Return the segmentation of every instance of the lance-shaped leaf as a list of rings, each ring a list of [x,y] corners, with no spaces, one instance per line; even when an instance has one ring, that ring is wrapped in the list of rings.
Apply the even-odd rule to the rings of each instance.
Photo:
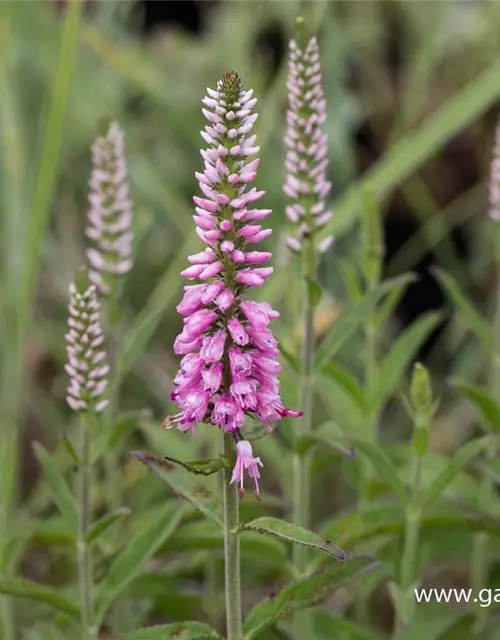
[[[362,511],[357,510],[337,518],[332,522],[326,525],[324,529],[326,535],[336,539],[340,545],[352,549],[359,545],[372,540],[393,535],[398,536],[405,531],[406,522],[404,509],[398,504],[393,504],[373,507]],[[444,512],[442,505],[438,505],[422,518],[420,528],[422,532],[430,532],[435,531],[444,532],[453,530],[472,533],[483,532],[500,539],[500,523],[497,519],[480,515],[464,513],[463,508],[454,508],[449,503]],[[322,561],[324,557],[318,557],[318,561]]]
[[[300,610],[317,605],[329,597],[339,588],[370,570],[374,570],[380,564],[368,557],[355,557],[341,564],[328,567],[300,580],[287,585],[276,594],[272,595],[258,604],[251,610],[244,623],[245,640],[251,640],[264,630],[281,619],[289,616]]]
[[[323,287],[317,282],[313,279],[306,276],[306,283],[308,299],[311,306],[316,306],[319,302],[323,294]]]
[[[189,472],[196,475],[202,475],[207,476],[218,472],[224,467],[231,467],[228,458],[219,453],[219,458],[215,459],[197,460],[198,461],[185,462],[175,458],[164,455],[164,459],[168,461],[181,466]]]
[[[388,354],[381,364],[370,401],[373,410],[379,411],[402,379],[418,348],[442,319],[441,314],[433,312],[424,315],[415,322],[395,340]]]
[[[408,274],[391,280],[387,280],[379,287],[368,293],[360,300],[341,313],[323,339],[317,349],[316,354],[316,362],[318,366],[324,366],[335,354],[359,329],[362,325],[374,312],[375,307],[381,298],[395,288],[403,287],[414,279],[412,275]]]
[[[367,412],[368,408],[368,404],[362,389],[358,382],[350,372],[339,364],[335,362],[329,362],[321,368],[321,373],[332,379],[346,391],[362,412]]]
[[[494,432],[500,431],[500,406],[486,391],[475,386],[457,380],[450,383],[462,395],[473,403],[480,413],[486,425]]]
[[[324,611],[314,611],[312,614],[314,627],[315,639],[320,640],[332,640],[332,638],[340,638],[345,637],[351,640],[383,640],[383,636],[371,630],[362,627],[350,620],[341,614],[334,614]]]
[[[355,448],[368,458],[378,472],[390,485],[396,496],[403,505],[407,504],[410,496],[408,490],[399,476],[398,471],[385,451],[381,447],[366,440],[355,439]]]
[[[50,587],[28,580],[22,579],[14,579],[10,580],[0,580],[0,594],[29,599],[43,604],[57,612],[66,616],[75,621],[79,621],[80,617],[80,610],[77,605],[54,589]]]
[[[489,350],[493,349],[493,333],[488,323],[484,318],[474,307],[471,303],[461,291],[459,285],[453,277],[440,268],[434,267],[432,270],[447,293],[455,305],[460,316],[468,327],[476,336],[485,348]]]
[[[206,625],[198,622],[192,622],[188,621],[184,622],[158,626],[141,629],[121,636],[119,637],[124,640],[223,640],[216,632]]]
[[[223,524],[220,512],[217,507],[217,503],[212,494],[206,487],[198,483],[196,479],[184,470],[176,468],[174,464],[164,459],[157,458],[149,453],[142,451],[134,451],[133,454],[137,459],[147,466],[153,471],[165,482],[170,486],[175,493],[181,497],[222,528]]]
[[[169,504],[163,511],[159,510],[157,518],[132,538],[114,560],[102,583],[98,587],[96,591],[97,620],[101,621],[111,603],[131,582],[141,571],[146,563],[173,533],[181,521],[185,511],[176,504]]]
[[[255,531],[262,534],[276,537],[286,541],[317,549],[323,551],[340,560],[345,560],[346,554],[332,541],[313,532],[288,522],[272,517],[260,517],[248,523],[240,524],[238,531]]]
[[[423,499],[423,507],[428,508],[433,502],[439,498],[449,485],[465,467],[470,462],[498,439],[491,437],[484,437],[467,443],[454,455],[449,464],[435,480],[427,490]]]
[[[91,544],[110,527],[116,522],[131,514],[132,510],[127,507],[121,507],[115,511],[107,514],[92,524],[87,534],[87,543]]]
[[[54,501],[62,514],[76,530],[78,520],[77,507],[75,499],[64,477],[59,470],[53,457],[38,443],[34,443],[34,448],[36,456],[40,463],[44,476],[51,491]]]

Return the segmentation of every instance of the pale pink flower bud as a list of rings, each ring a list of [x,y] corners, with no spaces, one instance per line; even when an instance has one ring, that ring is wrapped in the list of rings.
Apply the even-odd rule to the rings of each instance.
[[[133,267],[132,252],[133,235],[132,230],[132,203],[129,196],[123,132],[116,123],[112,123],[104,137],[97,138],[92,147],[92,172],[90,180],[88,223],[86,234],[94,246],[87,249],[87,257],[90,265],[89,278],[97,287],[101,294],[108,294],[116,277],[127,273]]]
[[[324,98],[317,40],[313,36],[304,49],[293,39],[290,44],[288,89],[289,93],[289,108],[287,114],[287,127],[284,140],[287,151],[285,165],[287,173],[283,190],[288,200],[285,213],[292,224],[296,225],[299,237],[289,236],[286,243],[292,251],[301,252],[303,245],[302,240],[305,235],[313,235],[330,221],[331,213],[323,213],[325,202],[332,186],[326,179],[328,168],[328,154],[327,137],[321,128],[326,120],[326,102]],[[321,252],[319,244],[316,249]]]
[[[76,411],[89,411],[100,412],[108,405],[108,401],[104,396],[108,383],[109,366],[103,362],[106,356],[103,350],[95,350],[104,341],[100,323],[99,304],[95,285],[91,285],[83,291],[79,291],[75,284],[70,284],[70,293],[68,325],[70,329],[66,335],[68,362],[65,368],[70,378],[70,383],[67,390],[66,401],[71,408]]]

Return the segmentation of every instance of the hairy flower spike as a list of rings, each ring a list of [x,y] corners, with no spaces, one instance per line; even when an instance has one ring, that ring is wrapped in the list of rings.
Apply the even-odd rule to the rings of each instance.
[[[106,356],[101,346],[104,340],[100,323],[99,305],[95,284],[91,286],[81,293],[72,282],[70,289],[68,331],[66,335],[68,362],[65,367],[66,371],[70,377],[70,384],[67,390],[66,401],[74,411],[90,411],[101,412],[108,404],[108,400],[104,398],[108,382],[109,367],[105,360]]]
[[[97,139],[92,146],[93,167],[90,182],[89,205],[87,235],[93,242],[93,246],[87,250],[87,258],[90,266],[89,277],[92,283],[96,285],[102,294],[109,293],[114,277],[127,273],[134,266],[131,258],[133,237],[132,228],[132,205],[128,193],[127,171],[124,148],[124,135],[117,123],[112,123],[106,135]]]
[[[284,140],[287,150],[285,163],[286,169],[286,179],[283,189],[288,201],[286,208],[287,217],[296,226],[297,234],[287,238],[287,244],[292,251],[301,251],[303,238],[311,236],[328,223],[332,216],[331,212],[325,210],[325,201],[331,189],[331,183],[325,179],[328,167],[327,146],[327,136],[323,129],[326,118],[326,103],[322,87],[322,80],[318,45],[316,37],[312,37],[302,46],[303,38],[290,40],[288,91],[289,97],[289,108],[287,112],[287,128]],[[333,236],[328,236],[316,245],[319,252],[327,251],[333,240]]]
[[[164,426],[195,430],[197,422],[211,423],[234,433],[237,441],[247,415],[258,419],[271,431],[272,424],[288,415],[296,417],[302,414],[283,407],[279,393],[279,370],[277,342],[267,325],[280,315],[267,304],[246,300],[246,293],[249,287],[262,285],[272,273],[273,268],[263,266],[271,257],[271,253],[255,250],[255,246],[270,235],[271,230],[262,228],[261,223],[272,211],[252,207],[265,193],[249,186],[257,174],[259,148],[252,130],[258,115],[253,112],[256,102],[252,91],[245,91],[237,74],[231,70],[219,80],[216,90],[207,89],[203,111],[208,124],[201,133],[209,148],[200,152],[204,160],[204,172],[196,174],[203,196],[194,196],[196,229],[198,236],[208,245],[204,251],[188,257],[190,266],[181,273],[186,279],[202,282],[184,287],[184,296],[176,309],[184,320],[184,326],[174,343],[175,354],[183,355],[171,397],[180,408],[180,413],[164,420]],[[249,468],[251,477],[258,478],[257,466],[249,467],[252,450],[244,459],[240,441],[237,465],[232,478],[242,481],[242,468]]]
[[[489,215],[494,220],[500,220],[500,121],[496,128],[495,137],[495,142],[493,152],[493,157],[491,165],[490,188],[490,196],[489,198],[490,202]]]

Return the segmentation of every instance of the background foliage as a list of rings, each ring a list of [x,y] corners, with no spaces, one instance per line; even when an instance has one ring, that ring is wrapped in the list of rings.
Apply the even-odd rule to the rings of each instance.
[[[93,533],[103,638],[149,625],[195,619],[223,632],[222,543],[216,524],[203,520],[128,452],[141,449],[186,460],[210,456],[219,447],[211,428],[199,429],[197,439],[159,429],[160,419],[173,409],[168,400],[176,365],[171,346],[180,323],[175,311],[182,284],[178,273],[199,243],[191,220],[194,171],[200,167],[200,98],[229,65],[259,97],[258,137],[263,152],[258,185],[267,190],[265,206],[273,208],[274,276],[259,294],[283,312],[275,328],[283,347],[285,401],[296,403],[295,361],[301,334],[297,311],[300,283],[282,243],[286,227],[282,194],[284,113],[286,108],[286,43],[299,13],[318,31],[329,111],[328,122],[336,243],[321,264],[322,297],[316,309],[318,373],[314,420],[320,445],[314,449],[314,528],[352,554],[368,554],[384,561],[378,569],[334,592],[329,581],[314,617],[315,638],[375,639],[391,636],[394,616],[388,583],[398,578],[410,478],[412,421],[405,412],[400,392],[408,393],[408,367],[417,356],[429,366],[440,405],[430,428],[430,448],[422,468],[422,491],[429,492],[418,551],[419,574],[425,586],[468,586],[473,535],[484,531],[490,538],[489,587],[498,588],[498,496],[494,492],[487,504],[479,499],[480,453],[490,444],[476,438],[473,448],[456,452],[488,425],[497,430],[500,407],[485,391],[492,346],[493,250],[487,216],[487,180],[500,92],[499,32],[500,4],[493,2],[317,2],[243,0],[200,4],[204,27],[197,35],[171,26],[146,37],[140,34],[141,10],[131,2],[86,3],[82,13],[48,2],[0,2],[1,258],[1,471],[3,592],[24,597],[3,599],[2,607],[14,608],[19,639],[44,640],[72,637],[66,621],[75,617],[73,461],[68,445],[79,429],[65,403],[64,342],[68,282],[82,262],[90,145],[104,119],[116,119],[125,131],[136,228],[136,265],[124,284],[118,369],[121,417],[113,429],[102,429],[94,443],[98,474],[93,498],[95,516],[105,518]],[[286,517],[291,508],[291,422],[255,446],[265,465],[263,502],[248,497],[242,504],[243,522],[262,516]],[[289,565],[290,547],[281,540],[248,532],[243,537],[244,607],[246,611],[294,578]],[[386,285],[360,300],[359,281],[361,195],[367,188],[384,215]],[[470,638],[476,611],[453,603],[417,605],[413,624],[403,638]],[[363,330],[373,320],[373,304],[379,305],[379,352],[373,385],[366,387]],[[257,620],[247,638],[288,638],[287,599],[280,595],[284,610],[272,614],[275,626],[261,631]],[[210,513],[218,492],[212,475],[182,490]],[[98,457],[110,449],[120,454],[119,473],[110,478]],[[488,607],[484,638],[496,638],[498,603]],[[338,564],[326,555],[311,550],[311,567],[338,570]],[[120,497],[120,511],[105,515],[112,491]],[[58,590],[34,593],[25,578]],[[358,451],[354,461],[338,451],[353,446]],[[494,459],[486,463],[496,483],[498,464]]]

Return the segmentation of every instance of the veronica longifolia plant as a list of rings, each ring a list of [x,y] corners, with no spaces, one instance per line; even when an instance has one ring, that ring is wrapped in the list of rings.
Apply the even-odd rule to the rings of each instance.
[[[207,247],[200,253],[187,257],[191,265],[180,274],[187,279],[202,282],[184,287],[184,296],[177,308],[185,325],[173,344],[175,353],[183,356],[173,385],[172,400],[179,406],[180,412],[164,421],[164,425],[195,433],[198,423],[210,423],[219,427],[224,435],[224,454],[234,466],[231,476],[225,467],[223,474],[227,634],[229,640],[239,640],[242,636],[240,586],[239,582],[238,495],[228,484],[237,484],[240,497],[244,496],[243,477],[246,470],[255,483],[255,491],[258,496],[261,458],[255,457],[250,442],[241,438],[240,433],[247,416],[258,420],[271,432],[273,423],[287,416],[297,417],[302,414],[284,407],[281,402],[277,342],[268,324],[280,315],[268,304],[247,299],[248,289],[262,285],[274,270],[265,265],[272,254],[255,248],[272,233],[258,224],[270,215],[271,210],[254,208],[254,203],[262,198],[264,192],[248,186],[256,179],[259,148],[252,130],[258,115],[252,111],[257,103],[251,91],[245,91],[237,74],[231,70],[220,79],[215,90],[207,89],[208,96],[203,99],[203,113],[209,123],[201,133],[208,147],[201,152],[204,162],[204,171],[196,174],[203,196],[194,196],[196,231]]]

